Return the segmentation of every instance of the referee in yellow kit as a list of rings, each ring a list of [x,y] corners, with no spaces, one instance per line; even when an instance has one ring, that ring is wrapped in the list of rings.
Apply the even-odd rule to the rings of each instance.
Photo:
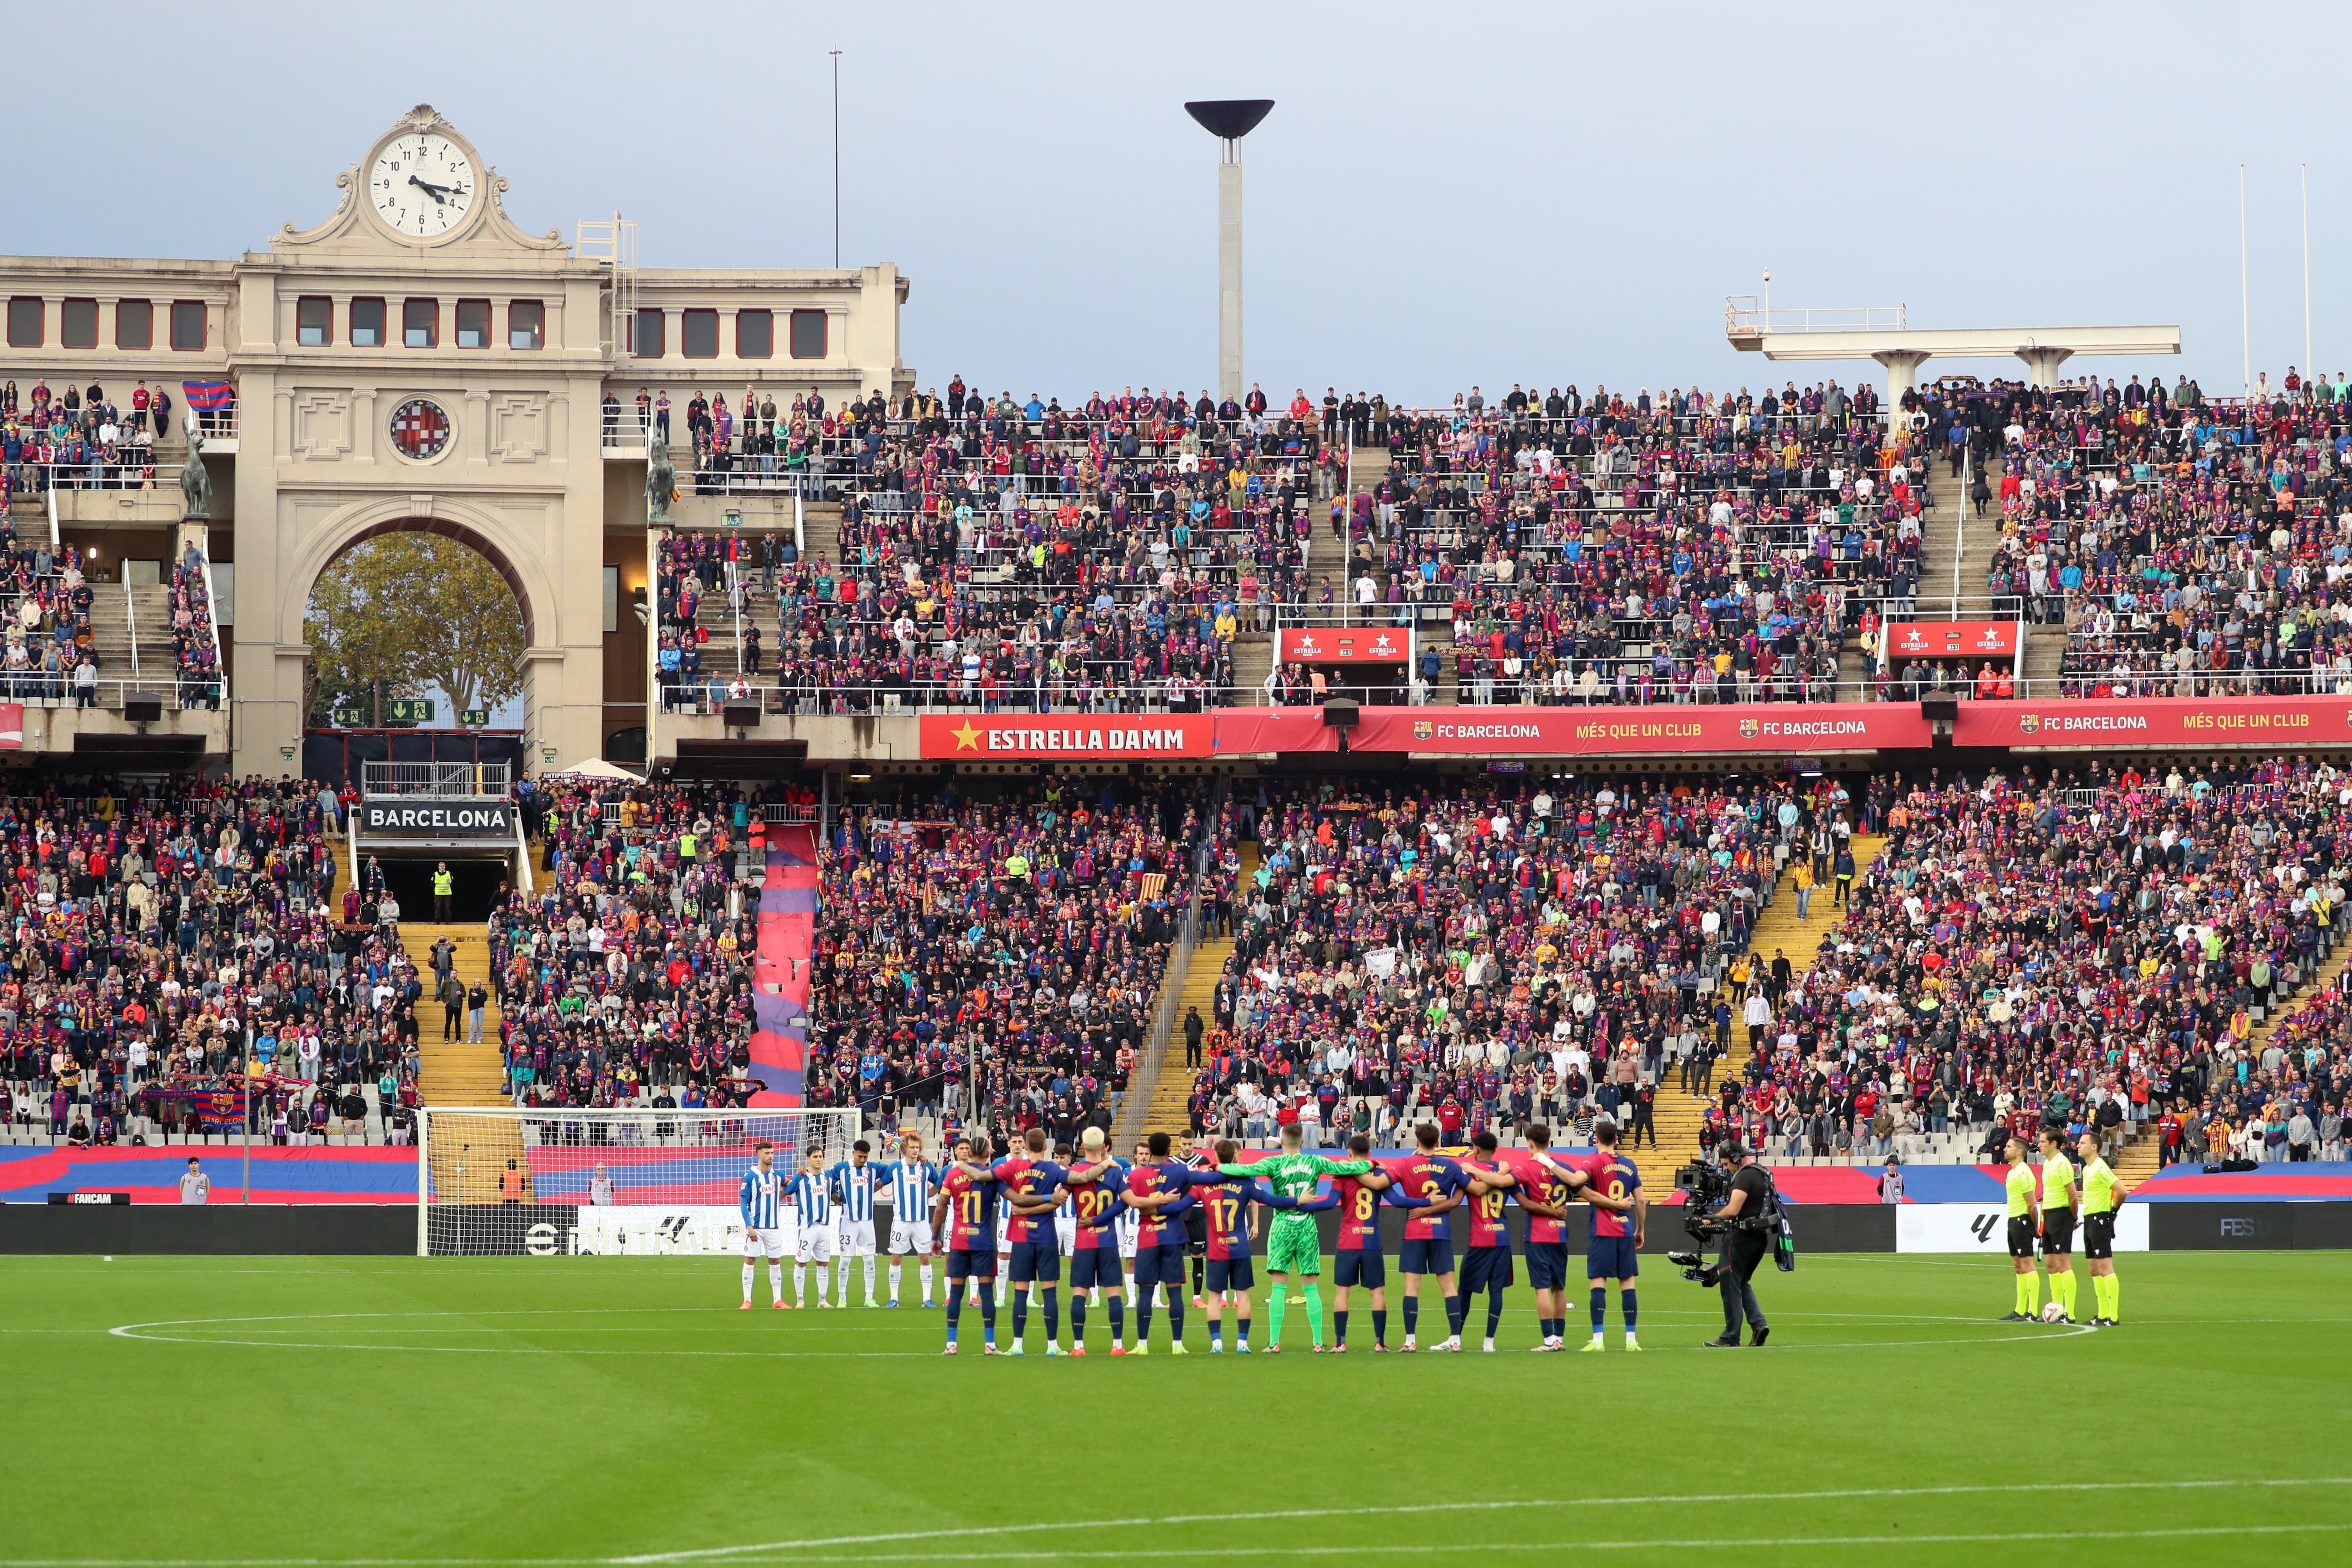
[[[2078,1141],[2077,1152],[2082,1160],[2083,1251],[2093,1279],[2096,1304],[2095,1327],[2119,1325],[2119,1281],[2114,1272],[2113,1251],[2116,1215],[2131,1187],[2119,1180],[2099,1152],[2096,1137],[2086,1131]]]
[[[2076,1283],[2071,1266],[2080,1199],[2074,1168],[2065,1155],[2064,1131],[2046,1126],[2039,1135],[2043,1153],[2040,1196],[2037,1203],[2038,1226],[2051,1299],[2062,1305],[2064,1323],[2074,1323]]]
[[[2009,1167],[2005,1179],[2006,1206],[2006,1240],[2015,1275],[2015,1299],[2013,1308],[2000,1321],[2035,1321],[2038,1310],[2038,1277],[2035,1268],[2035,1225],[2032,1212],[2036,1182],[2034,1169],[2028,1163],[2029,1147],[2024,1139],[2013,1133],[2007,1140],[2006,1152]]]

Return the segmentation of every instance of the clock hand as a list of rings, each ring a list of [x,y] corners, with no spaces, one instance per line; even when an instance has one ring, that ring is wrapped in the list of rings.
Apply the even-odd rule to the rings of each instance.
[[[446,204],[446,198],[451,188],[429,184],[412,174],[409,179],[410,184],[426,191],[439,204]]]

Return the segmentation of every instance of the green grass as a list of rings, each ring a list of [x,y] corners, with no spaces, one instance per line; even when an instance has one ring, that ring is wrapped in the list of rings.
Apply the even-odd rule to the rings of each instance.
[[[2125,1327],[2093,1333],[1994,1323],[2012,1296],[2005,1268],[1987,1260],[1821,1257],[1761,1280],[1773,1343],[1735,1354],[1694,1348],[1720,1325],[1713,1298],[1662,1270],[1643,1289],[1643,1355],[1610,1354],[1536,1356],[1528,1298],[1517,1291],[1497,1352],[1442,1356],[1374,1356],[1360,1301],[1346,1360],[1306,1354],[1303,1309],[1292,1310],[1286,1355],[1208,1358],[1201,1313],[1187,1312],[1190,1358],[1108,1359],[1103,1315],[1091,1314],[1087,1360],[1026,1359],[982,1359],[971,1311],[963,1356],[943,1360],[936,1311],[740,1312],[733,1260],[13,1258],[0,1265],[0,1568],[37,1562],[581,1561],[709,1551],[718,1562],[1390,1561],[1433,1550],[1497,1562],[1613,1542],[1606,1560],[1667,1558],[1946,1563],[2342,1562],[2352,1549],[2352,1442],[2346,1434],[2352,1255],[2147,1255],[2123,1259]],[[1571,1300],[1570,1344],[1584,1336],[1582,1300]]]

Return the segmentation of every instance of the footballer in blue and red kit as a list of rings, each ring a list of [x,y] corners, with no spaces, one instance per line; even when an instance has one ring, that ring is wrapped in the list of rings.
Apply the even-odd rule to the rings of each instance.
[[[1076,1228],[1070,1254],[1071,1354],[1085,1356],[1084,1332],[1089,1289],[1099,1288],[1104,1293],[1111,1331],[1110,1353],[1123,1356],[1123,1265],[1112,1223],[1126,1207],[1120,1200],[1129,1169],[1125,1163],[1107,1155],[1099,1130],[1088,1129],[1080,1152],[1081,1164],[1072,1169],[1066,1181]]]
[[[1390,1173],[1405,1197],[1421,1199],[1420,1211],[1409,1217],[1400,1254],[1400,1271],[1406,1288],[1403,1307],[1406,1351],[1415,1350],[1420,1278],[1434,1274],[1440,1280],[1449,1330],[1445,1349],[1458,1350],[1461,1308],[1455,1284],[1449,1211],[1459,1206],[1471,1178],[1454,1159],[1436,1153],[1440,1129],[1425,1121],[1416,1128],[1417,1152],[1390,1165]]]
[[[1516,1281],[1507,1221],[1507,1192],[1517,1185],[1517,1176],[1497,1160],[1497,1140],[1491,1131],[1482,1131],[1474,1136],[1475,1155],[1463,1165],[1472,1181],[1466,1207],[1469,1229],[1459,1284],[1460,1296],[1465,1305],[1484,1289],[1489,1298],[1484,1350],[1492,1352],[1503,1310],[1504,1291]]]
[[[960,1315],[966,1292],[962,1287],[967,1279],[992,1279],[995,1269],[995,1214],[1000,1188],[994,1180],[973,1175],[971,1167],[961,1163],[950,1167],[941,1181],[933,1216],[933,1234],[946,1236],[948,1247],[947,1354],[956,1353]],[[992,1290],[981,1291],[986,1354],[997,1354],[994,1340],[995,1307]],[[962,1162],[988,1153],[984,1141],[977,1150],[960,1139],[955,1149]]]
[[[1586,1174],[1588,1194],[1632,1206],[1630,1211],[1596,1203],[1591,1205],[1587,1268],[1592,1337],[1588,1352],[1601,1349],[1607,1287],[1620,1286],[1627,1350],[1636,1350],[1638,1250],[1645,1223],[1646,1200],[1642,1196],[1639,1171],[1617,1148],[1617,1129],[1612,1121],[1603,1118],[1594,1124],[1595,1151],[1574,1161],[1574,1167]]]
[[[1529,1281],[1535,1294],[1540,1333],[1538,1351],[1556,1352],[1561,1349],[1567,1283],[1566,1208],[1585,1181],[1580,1171],[1566,1173],[1547,1160],[1549,1140],[1549,1127],[1540,1122],[1528,1124],[1524,1133],[1534,1161],[1517,1173],[1516,1199],[1528,1216],[1525,1247]]]
[[[1370,1289],[1375,1352],[1386,1352],[1387,1305],[1380,1213],[1383,1202],[1402,1206],[1422,1206],[1427,1200],[1407,1197],[1396,1187],[1391,1173],[1376,1163],[1367,1173],[1337,1177],[1333,1184],[1340,1218],[1333,1256],[1334,1296],[1332,1316],[1334,1353],[1345,1353],[1352,1289],[1360,1286]],[[1368,1136],[1358,1132],[1348,1142],[1351,1156],[1366,1156],[1370,1147]]]
[[[1056,1288],[1058,1278],[1058,1239],[1054,1224],[1067,1171],[1045,1157],[1047,1137],[1043,1128],[1030,1128],[1024,1136],[1024,1153],[996,1163],[987,1173],[1001,1185],[1008,1209],[1006,1238],[1010,1248],[1009,1281],[1013,1289],[1012,1355],[1025,1354],[1024,1341],[1033,1283],[1042,1300],[1047,1339],[1046,1355],[1059,1355],[1059,1321]]]
[[[1169,1158],[1171,1137],[1162,1131],[1150,1134],[1146,1145],[1151,1163],[1137,1166],[1129,1172],[1124,1196],[1128,1205],[1140,1212],[1136,1258],[1136,1340],[1132,1354],[1148,1353],[1152,1288],[1166,1285],[1172,1353],[1185,1353],[1181,1339],[1187,1237],[1181,1214],[1195,1202],[1189,1194],[1188,1167]]]

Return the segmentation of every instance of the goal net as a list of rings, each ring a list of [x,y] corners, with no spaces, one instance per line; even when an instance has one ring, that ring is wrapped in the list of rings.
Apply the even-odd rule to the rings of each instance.
[[[856,1110],[565,1109],[559,1110],[427,1107],[419,1115],[419,1255],[716,1255],[740,1251],[740,1184],[762,1140],[775,1145],[775,1168],[789,1177],[814,1149],[826,1167],[847,1159],[861,1120]]]

